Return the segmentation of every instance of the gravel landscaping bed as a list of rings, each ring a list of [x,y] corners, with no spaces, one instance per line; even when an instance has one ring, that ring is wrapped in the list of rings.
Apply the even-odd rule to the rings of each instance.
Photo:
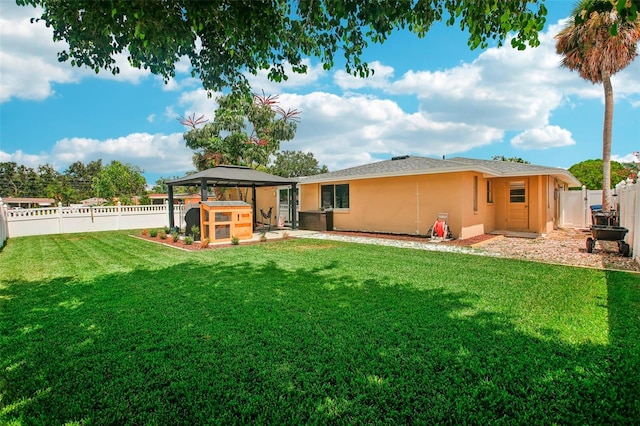
[[[424,237],[417,236],[351,232],[328,232],[323,234],[329,239],[344,239],[350,241],[370,242],[431,250],[459,251],[503,257],[522,259],[542,262],[603,269],[622,270],[640,272],[640,264],[632,258],[622,257],[618,252],[617,242],[613,241],[599,241],[591,254],[586,252],[586,239],[591,235],[590,230],[558,229],[543,237],[533,238],[508,237],[485,234],[469,239],[445,241],[435,243]],[[396,243],[387,243],[388,239]]]

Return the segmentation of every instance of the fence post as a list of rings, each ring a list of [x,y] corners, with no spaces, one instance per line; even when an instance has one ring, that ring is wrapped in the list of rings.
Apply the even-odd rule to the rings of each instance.
[[[117,203],[117,214],[116,229],[119,230],[120,230],[120,226],[121,212],[122,211],[121,207],[121,203],[119,200]]]
[[[58,233],[64,233],[63,216],[62,202],[59,202],[58,205]]]
[[[588,212],[589,208],[588,204],[588,195],[587,190],[585,185],[583,185],[582,188],[583,209],[583,213],[582,217],[583,221],[582,226],[583,224],[583,228],[586,228],[589,222],[588,221]]]

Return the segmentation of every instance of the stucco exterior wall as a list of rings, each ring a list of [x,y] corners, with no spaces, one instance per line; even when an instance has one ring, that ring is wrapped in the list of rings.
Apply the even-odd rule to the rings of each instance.
[[[300,211],[317,210],[320,205],[320,189],[322,185],[349,183],[350,208],[346,209],[334,209],[334,229],[342,230],[424,235],[434,223],[438,213],[449,213],[448,225],[455,237],[463,239],[498,230],[510,230],[508,222],[509,186],[510,181],[527,181],[527,199],[525,205],[528,222],[525,228],[516,230],[544,234],[550,232],[554,228],[557,209],[554,196],[556,179],[546,176],[536,176],[505,178],[486,177],[476,171],[455,173],[362,179],[331,182],[301,184]],[[487,186],[491,182],[492,203],[488,198]]]
[[[334,209],[334,226],[336,230],[345,230],[424,235],[434,223],[438,213],[449,213],[448,225],[456,238],[467,238],[493,230],[495,225],[495,203],[490,204],[486,202],[486,179],[477,173],[466,172],[460,173],[408,176],[306,184],[301,184],[301,211],[316,210],[320,207],[320,185],[349,183],[350,205],[349,209]],[[477,196],[477,210],[474,212],[474,176],[478,179]]]

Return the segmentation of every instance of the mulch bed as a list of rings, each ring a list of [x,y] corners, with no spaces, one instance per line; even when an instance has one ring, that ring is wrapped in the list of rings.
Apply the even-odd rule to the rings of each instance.
[[[202,246],[200,241],[195,241],[189,245],[186,244],[181,240],[174,242],[170,236],[165,239],[162,239],[158,237],[151,237],[147,235],[133,235],[133,237],[176,248],[188,251],[195,251],[212,250],[226,248],[233,246],[231,243],[222,243],[212,244],[208,246]],[[241,241],[238,245],[246,245],[261,244],[261,242],[251,241]],[[266,242],[277,240],[277,239],[269,238]]]
[[[361,237],[387,239],[427,243],[431,241],[430,239],[424,236],[399,234],[377,233],[369,233],[346,231],[331,231],[327,234],[341,235],[355,237]],[[456,239],[438,242],[440,244],[464,247],[471,247],[474,245],[496,238],[496,235],[486,234],[482,234],[480,235],[466,239]]]

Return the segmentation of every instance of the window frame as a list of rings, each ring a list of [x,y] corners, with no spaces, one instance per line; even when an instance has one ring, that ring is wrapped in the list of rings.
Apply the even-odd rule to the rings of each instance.
[[[478,213],[479,209],[478,204],[478,200],[479,180],[478,176],[473,176],[473,209],[474,213]]]
[[[320,184],[320,209],[324,210],[328,209],[337,210],[348,210],[350,207],[350,184]],[[331,199],[330,203],[326,203],[326,195],[330,195]]]

